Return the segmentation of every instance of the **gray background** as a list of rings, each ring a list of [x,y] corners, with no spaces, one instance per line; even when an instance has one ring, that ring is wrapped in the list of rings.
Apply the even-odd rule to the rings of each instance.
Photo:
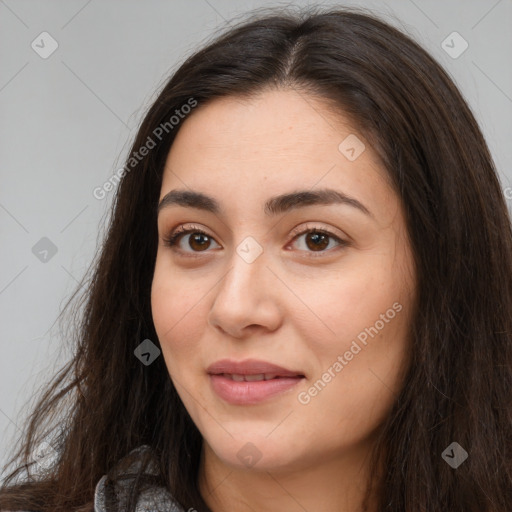
[[[91,262],[104,231],[105,218],[113,193],[100,201],[93,196],[94,188],[102,185],[121,165],[145,110],[171,71],[220,27],[229,25],[233,17],[257,7],[291,4],[287,2],[205,0],[148,1],[94,0],[0,0],[0,139],[1,173],[0,203],[1,247],[0,301],[1,320],[0,395],[0,467],[6,462],[6,453],[29,410],[26,402],[71,354],[54,322]],[[512,0],[397,0],[350,2],[321,2],[322,6],[356,5],[370,8],[420,42],[448,71],[469,103],[489,143],[506,195],[512,200],[511,142],[512,128],[512,33],[509,29],[512,18]],[[451,57],[440,45],[454,30],[461,34],[470,46],[458,58]],[[35,245],[46,236],[58,251],[44,262],[32,252]],[[57,50],[44,60],[31,46],[33,41],[47,52],[50,40],[41,43],[40,33],[47,31],[58,44]],[[291,2],[298,6],[315,2]]]

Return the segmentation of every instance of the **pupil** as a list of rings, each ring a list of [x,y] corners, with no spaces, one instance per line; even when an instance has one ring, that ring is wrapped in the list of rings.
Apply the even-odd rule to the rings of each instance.
[[[325,248],[328,244],[326,235],[321,233],[311,233],[310,236],[309,240],[313,239],[313,246],[309,247],[309,243],[307,247],[314,249],[316,249],[320,248],[321,249]],[[318,243],[322,237],[323,239],[324,244],[320,245]]]
[[[194,244],[198,243],[200,249],[205,247],[206,246],[207,238],[204,234],[200,233],[196,233],[190,238],[191,242],[191,246]],[[202,237],[202,242],[197,240],[200,240]]]

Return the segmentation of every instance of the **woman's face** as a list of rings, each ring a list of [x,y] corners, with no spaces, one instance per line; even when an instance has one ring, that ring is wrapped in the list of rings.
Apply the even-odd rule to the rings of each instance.
[[[159,243],[151,296],[153,319],[169,374],[188,412],[204,438],[206,455],[232,467],[286,471],[364,453],[401,389],[403,371],[407,365],[408,333],[414,301],[414,271],[400,200],[386,182],[385,173],[368,143],[342,118],[310,96],[289,91],[268,91],[249,101],[231,97],[219,99],[196,109],[182,124],[167,158],[159,200],[175,192],[160,210],[158,220]],[[208,367],[221,360],[242,363],[256,359],[264,365],[234,367],[218,366],[211,375]],[[162,241],[181,227],[193,231],[179,235],[172,247]],[[209,198],[179,195],[176,191],[201,194]],[[276,365],[290,372],[272,369],[264,363]]]

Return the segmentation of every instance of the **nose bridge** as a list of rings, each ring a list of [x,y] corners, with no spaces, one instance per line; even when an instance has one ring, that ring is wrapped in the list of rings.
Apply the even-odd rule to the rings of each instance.
[[[259,290],[264,291],[265,273],[269,272],[266,266],[268,262],[262,245],[252,236],[247,236],[235,247],[229,265],[229,270],[221,284],[221,288],[220,293],[227,294],[238,301],[242,301],[246,298],[254,298],[257,294]]]
[[[263,325],[271,329],[278,320],[277,308],[272,306],[272,294],[268,281],[272,274],[267,267],[268,260],[262,246],[252,237],[245,237],[234,249],[229,264],[229,269],[219,284],[211,310],[211,322],[220,327],[226,332],[237,333],[247,325]]]

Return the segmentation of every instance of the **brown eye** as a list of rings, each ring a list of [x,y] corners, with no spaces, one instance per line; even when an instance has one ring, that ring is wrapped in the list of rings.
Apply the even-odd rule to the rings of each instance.
[[[343,240],[329,231],[314,228],[312,229],[307,229],[295,236],[294,241],[301,239],[303,236],[305,242],[303,247],[298,249],[307,253],[316,253],[320,256],[324,253],[330,252],[329,244],[334,240],[335,246],[331,249],[342,248],[349,245],[349,243]]]
[[[211,240],[209,236],[203,233],[199,232],[195,232],[190,235],[188,245],[193,249],[198,251],[202,251],[208,248]]]
[[[211,245],[211,243],[214,239],[204,231],[202,229],[193,227],[187,229],[180,227],[170,235],[164,239],[164,244],[185,255],[194,255],[194,253],[203,252],[207,252]],[[182,244],[182,238],[188,237],[188,243]]]
[[[306,243],[309,248],[314,251],[318,250],[322,250],[326,248],[329,244],[329,236],[323,233],[311,232],[306,234]]]

